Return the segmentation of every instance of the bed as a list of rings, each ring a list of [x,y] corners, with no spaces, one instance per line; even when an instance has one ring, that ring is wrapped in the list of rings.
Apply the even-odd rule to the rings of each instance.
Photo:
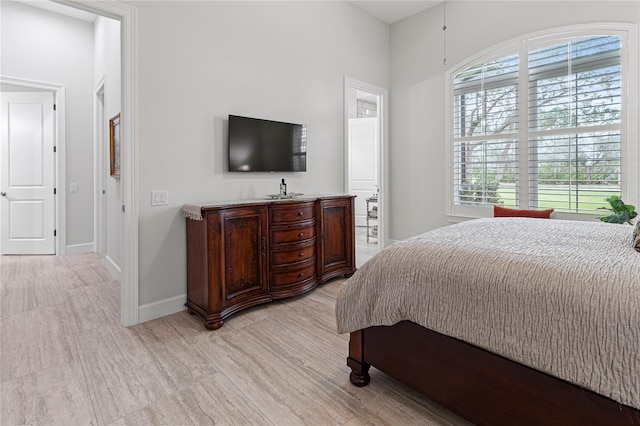
[[[413,387],[445,407],[476,424],[640,424],[640,254],[632,248],[632,227],[605,223],[519,218],[477,219],[442,228],[391,245],[368,261],[348,280],[341,285],[336,304],[338,333],[350,333],[348,364],[351,382],[358,387],[368,385],[370,365]]]

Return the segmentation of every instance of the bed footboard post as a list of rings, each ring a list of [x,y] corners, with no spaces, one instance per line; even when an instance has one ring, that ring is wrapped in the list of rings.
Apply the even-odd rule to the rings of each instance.
[[[370,381],[370,376],[368,372],[370,365],[364,362],[364,330],[360,330],[350,333],[349,350],[349,356],[347,359],[347,365],[351,368],[350,379],[351,383],[356,386],[361,387],[368,385]]]

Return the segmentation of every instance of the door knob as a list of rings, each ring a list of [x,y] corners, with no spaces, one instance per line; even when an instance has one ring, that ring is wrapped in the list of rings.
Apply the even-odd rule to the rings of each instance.
[[[6,197],[7,193],[5,191],[1,191],[3,192],[0,192],[0,195],[4,197]]]

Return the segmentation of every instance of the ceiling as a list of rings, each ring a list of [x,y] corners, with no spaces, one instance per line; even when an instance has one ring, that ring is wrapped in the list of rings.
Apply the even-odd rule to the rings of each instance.
[[[66,6],[47,0],[12,0],[27,5],[47,10],[56,13],[61,14],[89,22],[95,22],[96,18],[96,15],[71,7]]]
[[[392,24],[405,18],[441,3],[441,1],[424,1],[420,0],[408,1],[397,1],[390,0],[386,1],[350,1],[355,5],[388,24]]]
[[[351,3],[374,16],[387,24],[391,24],[436,5],[442,1],[404,0],[388,0],[358,1],[352,0]],[[95,22],[96,16],[94,15],[74,8],[61,5],[51,1],[43,0],[13,0],[24,4],[45,9],[54,12],[91,22]]]

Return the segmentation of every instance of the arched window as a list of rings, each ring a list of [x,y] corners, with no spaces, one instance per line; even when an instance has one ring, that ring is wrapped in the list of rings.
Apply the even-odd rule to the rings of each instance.
[[[637,75],[637,71],[629,69],[634,61],[629,61],[629,31],[622,25],[599,28],[593,27],[559,31],[555,34],[540,35],[500,47],[498,52],[491,52],[450,72],[450,152],[452,157],[451,214],[463,213],[473,216],[472,210],[497,204],[512,207],[537,209],[554,208],[556,212],[598,214],[597,208],[607,205],[606,198],[612,195],[621,195],[625,173],[623,157],[628,152],[637,153],[638,140],[630,141],[627,134],[632,119],[637,130],[637,113],[632,115],[625,85],[629,75]],[[637,145],[631,150],[625,150],[624,142]]]

